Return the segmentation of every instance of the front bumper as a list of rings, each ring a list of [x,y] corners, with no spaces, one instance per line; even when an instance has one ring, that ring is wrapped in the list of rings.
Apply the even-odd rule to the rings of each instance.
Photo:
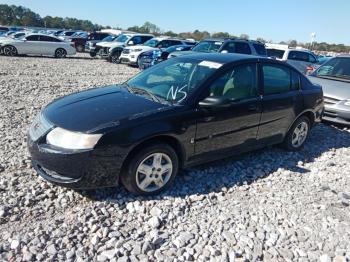
[[[122,53],[119,58],[121,63],[129,64],[133,65],[137,65],[138,63],[138,54],[134,54],[132,53],[126,54]]]
[[[118,185],[119,176],[124,158],[123,159],[124,154],[115,154],[113,150],[100,149],[86,150],[68,150],[58,149],[44,143],[44,137],[35,142],[28,136],[28,148],[31,155],[33,167],[41,177],[57,185],[73,188],[81,189],[105,187],[115,186]]]
[[[335,106],[325,106],[325,110],[323,118],[323,120],[330,122],[332,122],[338,124],[350,126],[350,109],[348,110],[340,109]]]

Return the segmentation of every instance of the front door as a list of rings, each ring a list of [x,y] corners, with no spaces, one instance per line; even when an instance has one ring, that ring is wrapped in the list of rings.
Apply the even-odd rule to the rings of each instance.
[[[230,103],[227,107],[219,108],[200,108],[200,115],[197,121],[197,130],[195,140],[195,155],[199,155],[211,152],[231,150],[238,147],[247,147],[253,145],[256,141],[257,134],[261,113],[261,103],[258,90],[257,71],[257,63],[246,64],[238,65],[226,71],[212,83],[207,91],[209,95],[214,97],[221,96],[230,99]]]

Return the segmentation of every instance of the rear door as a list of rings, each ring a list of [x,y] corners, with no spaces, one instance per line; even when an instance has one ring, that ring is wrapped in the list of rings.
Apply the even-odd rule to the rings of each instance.
[[[285,134],[295,119],[297,114],[302,110],[303,100],[300,90],[300,73],[290,68],[290,67],[279,64],[265,62],[261,64],[261,71],[263,87],[262,104],[262,113],[258,135],[258,139],[262,142],[266,142],[267,144],[279,142],[283,140]]]
[[[42,56],[43,55],[54,55],[57,48],[62,47],[61,43],[64,43],[59,40],[55,38],[49,36],[45,36],[41,35],[39,39],[40,40],[39,43]]]

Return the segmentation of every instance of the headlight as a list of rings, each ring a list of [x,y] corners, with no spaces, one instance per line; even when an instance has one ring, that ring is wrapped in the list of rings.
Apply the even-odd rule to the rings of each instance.
[[[58,127],[49,132],[49,133],[46,138],[47,143],[51,145],[56,146],[61,148],[77,150],[80,149],[92,149],[96,144],[100,138],[101,138],[102,134],[86,134],[75,132],[69,131]]]
[[[143,50],[141,49],[135,49],[131,50],[131,52],[141,52]]]

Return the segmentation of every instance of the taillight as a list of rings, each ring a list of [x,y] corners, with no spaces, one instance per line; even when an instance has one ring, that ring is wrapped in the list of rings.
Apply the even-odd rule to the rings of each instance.
[[[306,71],[314,71],[314,68],[310,65],[308,65],[306,69],[308,70]]]

